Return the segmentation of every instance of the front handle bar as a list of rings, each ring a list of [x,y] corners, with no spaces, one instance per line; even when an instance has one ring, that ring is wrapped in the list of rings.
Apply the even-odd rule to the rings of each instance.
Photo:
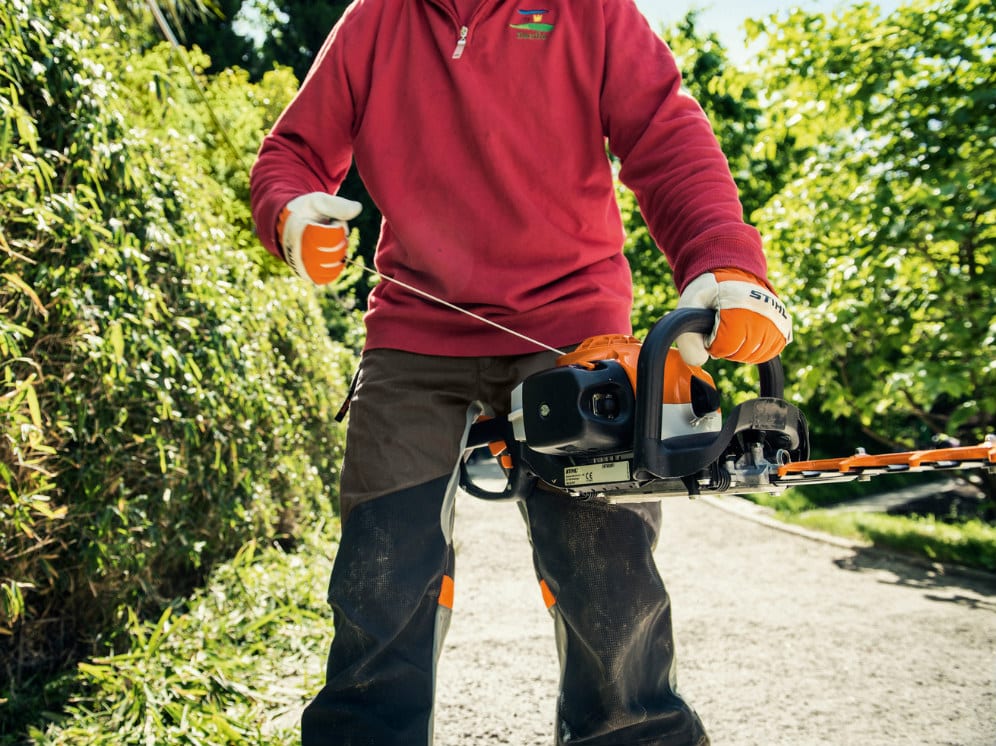
[[[685,333],[711,334],[715,321],[715,311],[708,309],[682,308],[671,311],[659,320],[650,331],[643,343],[637,365],[637,401],[634,432],[634,477],[645,479],[692,475],[716,459],[725,446],[722,439],[714,437],[705,442],[706,436],[684,436],[662,439],[663,386],[664,372],[668,352],[679,336]],[[760,395],[763,400],[782,400],[784,388],[784,371],[778,357],[757,366],[760,374]]]

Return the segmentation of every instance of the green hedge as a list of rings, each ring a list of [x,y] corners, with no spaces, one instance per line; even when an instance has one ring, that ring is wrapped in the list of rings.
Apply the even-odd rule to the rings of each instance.
[[[288,275],[270,276],[249,231],[237,161],[229,185],[220,179],[218,136],[198,127],[197,98],[170,57],[124,24],[113,5],[89,9],[90,3],[16,0],[0,9],[0,421],[0,695],[6,713],[37,688],[35,679],[92,650],[106,651],[130,615],[158,614],[168,600],[193,588],[212,565],[253,538],[265,541],[292,538],[297,524],[329,510],[340,443],[332,417],[341,400],[353,357],[328,339],[318,297]],[[239,99],[247,118],[240,123],[241,145],[250,155],[271,112],[283,103],[231,76],[213,93]],[[256,111],[245,104],[255,96],[268,98]],[[129,79],[157,84],[129,87]],[[0,719],[0,736],[13,726]],[[284,101],[293,90],[277,86]]]

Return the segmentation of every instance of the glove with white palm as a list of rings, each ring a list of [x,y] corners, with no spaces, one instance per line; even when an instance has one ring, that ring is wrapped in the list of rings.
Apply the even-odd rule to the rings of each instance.
[[[360,203],[322,192],[314,192],[294,198],[283,209],[277,222],[277,234],[285,260],[297,275],[318,285],[324,285],[332,282],[342,273],[348,242],[349,230],[346,221],[351,220],[359,214],[362,208]]]
[[[792,339],[792,321],[784,305],[768,286],[751,273],[736,269],[717,269],[701,275],[688,284],[678,300],[677,308],[706,308],[716,310],[714,327],[710,335],[687,333],[677,339],[677,346],[682,357],[689,365],[700,366],[712,357],[754,364],[763,363],[777,356]]]

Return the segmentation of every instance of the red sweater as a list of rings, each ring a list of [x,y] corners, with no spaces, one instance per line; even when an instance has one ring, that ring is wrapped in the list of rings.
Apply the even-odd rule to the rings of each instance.
[[[453,0],[356,0],[333,29],[297,95],[263,142],[252,175],[252,208],[263,245],[279,257],[274,228],[280,210],[291,198],[313,191],[337,192],[353,156],[367,189],[384,216],[375,262],[379,271],[552,346],[562,347],[596,334],[630,332],[631,274],[621,250],[624,238],[605,141],[621,163],[620,180],[634,191],[654,239],[666,254],[679,289],[700,273],[719,267],[738,267],[765,278],[766,268],[758,232],[743,222],[741,204],[724,156],[699,105],[680,90],[680,75],[671,53],[630,0],[552,0],[539,7],[498,0],[480,0],[468,19],[460,19]],[[389,283],[380,282],[369,298],[366,346],[445,355],[498,355],[537,351],[534,345]]]

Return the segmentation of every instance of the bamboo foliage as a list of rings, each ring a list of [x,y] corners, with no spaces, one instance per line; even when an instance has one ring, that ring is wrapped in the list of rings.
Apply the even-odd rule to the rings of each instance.
[[[202,82],[215,110],[245,109],[231,133],[244,152],[232,154],[219,147],[217,132],[172,49],[123,21],[110,5],[16,0],[0,11],[0,377],[0,700],[27,696],[32,676],[106,644],[128,615],[158,614],[167,601],[192,589],[217,560],[231,556],[246,540],[291,540],[298,522],[329,511],[340,444],[330,424],[352,365],[351,356],[329,340],[317,297],[263,258],[251,232],[244,196],[246,175],[237,158],[250,162],[268,115],[291,95],[294,78],[278,71],[254,86],[237,73]]]

